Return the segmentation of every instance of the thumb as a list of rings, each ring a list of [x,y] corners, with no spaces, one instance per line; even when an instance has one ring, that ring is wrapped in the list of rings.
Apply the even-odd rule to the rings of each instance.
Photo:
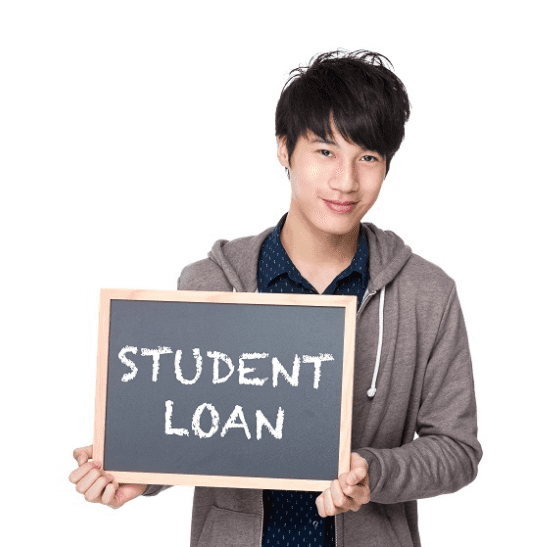
[[[93,452],[93,445],[89,445],[89,446],[78,448],[73,451],[73,456],[76,461],[80,467],[90,459],[92,458]]]
[[[362,481],[366,478],[368,469],[368,465],[367,461],[356,453],[352,453],[351,462],[351,468],[349,477],[352,482],[348,481],[351,485]]]

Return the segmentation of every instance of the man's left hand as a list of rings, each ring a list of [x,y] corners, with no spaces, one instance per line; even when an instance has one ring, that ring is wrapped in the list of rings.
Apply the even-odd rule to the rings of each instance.
[[[335,515],[349,511],[358,511],[362,505],[368,503],[370,499],[369,478],[367,473],[368,469],[368,465],[367,461],[356,453],[351,453],[350,471],[340,475],[337,480],[332,481],[331,486],[319,495],[316,500],[317,509],[319,514],[322,518]]]

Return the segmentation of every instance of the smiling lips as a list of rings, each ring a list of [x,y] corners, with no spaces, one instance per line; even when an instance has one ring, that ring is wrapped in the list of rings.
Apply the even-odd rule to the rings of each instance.
[[[333,211],[341,214],[348,213],[354,208],[356,202],[339,202],[335,201],[323,200],[329,208]]]

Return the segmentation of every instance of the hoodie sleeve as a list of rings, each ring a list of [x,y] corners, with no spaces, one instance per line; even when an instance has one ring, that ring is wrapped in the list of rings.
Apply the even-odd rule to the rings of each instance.
[[[418,438],[400,447],[389,449],[360,448],[356,450],[369,464],[369,483],[372,502],[388,504],[430,497],[456,491],[471,482],[476,477],[478,464],[482,456],[482,450],[477,438],[476,405],[471,360],[465,324],[455,284],[453,285],[439,326],[434,345],[426,366],[416,429]]]

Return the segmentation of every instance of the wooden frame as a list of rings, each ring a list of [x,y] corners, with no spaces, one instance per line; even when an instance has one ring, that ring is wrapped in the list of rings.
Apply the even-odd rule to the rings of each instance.
[[[170,291],[115,289],[102,289],[100,296],[100,309],[96,387],[93,456],[94,460],[104,464],[107,392],[108,357],[110,329],[110,308],[111,300],[136,300],[217,303],[341,307],[345,309],[340,425],[338,470],[339,474],[349,471],[351,451],[351,431],[356,308],[356,298],[351,296],[323,295],[316,296],[303,294],[243,293],[190,291]],[[247,477],[182,474],[128,472],[107,470],[119,483],[189,485],[200,486],[234,487],[321,491],[330,486],[331,481],[306,479],[259,477]]]

